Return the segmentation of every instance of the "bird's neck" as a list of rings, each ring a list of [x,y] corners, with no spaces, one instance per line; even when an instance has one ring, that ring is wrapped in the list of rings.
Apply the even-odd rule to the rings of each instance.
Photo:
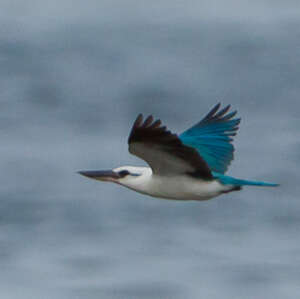
[[[143,171],[142,174],[136,177],[129,177],[119,182],[119,184],[136,191],[143,193],[148,194],[151,189],[151,183],[153,179],[152,176],[152,172],[151,168],[149,168],[143,167]]]

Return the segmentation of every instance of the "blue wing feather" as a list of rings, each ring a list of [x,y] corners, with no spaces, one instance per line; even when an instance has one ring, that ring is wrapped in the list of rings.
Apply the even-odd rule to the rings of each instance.
[[[181,134],[179,137],[183,143],[196,149],[209,166],[211,170],[220,173],[225,173],[233,158],[234,147],[231,142],[233,141],[232,136],[235,136],[241,119],[239,118],[231,119],[236,115],[236,111],[227,113],[230,108],[230,104],[221,110],[219,110],[220,106],[220,102],[198,123]]]

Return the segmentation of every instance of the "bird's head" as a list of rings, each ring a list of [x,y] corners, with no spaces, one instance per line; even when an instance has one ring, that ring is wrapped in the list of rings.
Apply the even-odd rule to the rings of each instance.
[[[121,167],[115,168],[111,170],[101,170],[79,171],[78,173],[89,178],[101,181],[104,181],[118,183],[124,185],[130,185],[135,182],[140,178],[143,177],[143,178],[149,175],[151,175],[152,172],[150,168],[144,167],[122,166]]]

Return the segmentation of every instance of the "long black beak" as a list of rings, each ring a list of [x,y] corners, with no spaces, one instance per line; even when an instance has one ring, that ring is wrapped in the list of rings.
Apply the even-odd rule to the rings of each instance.
[[[78,171],[78,173],[89,178],[104,181],[114,181],[120,178],[120,175],[112,170],[101,170],[99,171]]]

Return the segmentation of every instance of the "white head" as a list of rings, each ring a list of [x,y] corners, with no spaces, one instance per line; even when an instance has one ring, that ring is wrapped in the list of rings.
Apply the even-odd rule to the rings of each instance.
[[[135,189],[146,181],[151,177],[152,173],[151,168],[147,167],[122,166],[121,166],[111,170],[91,171],[79,171],[78,173],[87,177],[101,181],[113,182]]]

